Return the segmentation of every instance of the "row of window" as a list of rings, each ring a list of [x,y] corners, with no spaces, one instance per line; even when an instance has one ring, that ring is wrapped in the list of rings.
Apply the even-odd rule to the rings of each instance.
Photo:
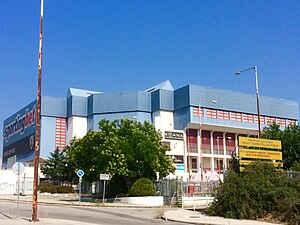
[[[233,112],[220,110],[212,109],[206,109],[206,117],[208,118],[212,118],[224,120],[229,120],[241,122],[254,123],[258,123],[258,116],[256,115],[244,113]],[[296,121],[294,120],[288,120],[281,118],[270,117],[261,115],[260,118],[260,123],[263,124],[271,124],[276,123],[282,126],[292,125],[296,125]],[[199,111],[199,108],[193,108],[193,115],[195,116],[199,116],[204,117],[204,111],[202,107]]]
[[[56,122],[55,137],[55,148],[62,149],[66,146],[66,119],[64,118],[56,118]]]

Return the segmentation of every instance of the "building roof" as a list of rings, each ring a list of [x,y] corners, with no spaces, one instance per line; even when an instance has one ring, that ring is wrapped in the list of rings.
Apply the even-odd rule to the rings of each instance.
[[[150,88],[144,91],[148,92],[152,92],[158,89],[168,90],[170,91],[174,91],[174,89],[170,81],[169,80],[165,81]]]
[[[91,95],[91,94],[102,93],[100,92],[94,91],[81,89],[73,88],[69,88],[67,94],[67,98],[71,96],[76,96],[87,97]]]

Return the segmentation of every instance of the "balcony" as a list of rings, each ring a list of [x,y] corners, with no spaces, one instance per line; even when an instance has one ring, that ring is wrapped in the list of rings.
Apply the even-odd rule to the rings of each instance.
[[[203,145],[202,148],[202,153],[205,154],[211,154],[211,149],[210,145]]]
[[[187,152],[190,153],[198,153],[198,148],[197,144],[190,143],[192,144],[188,144],[187,147]]]
[[[219,147],[216,145],[214,145],[213,148],[214,148],[213,153],[219,155],[223,155],[224,153],[224,147],[223,146],[219,146]]]

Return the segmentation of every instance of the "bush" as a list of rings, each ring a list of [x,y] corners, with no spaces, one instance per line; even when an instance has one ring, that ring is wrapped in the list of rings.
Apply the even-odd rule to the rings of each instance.
[[[221,216],[228,218],[243,219],[253,219],[262,218],[270,214],[274,217],[294,225],[298,224],[300,216],[300,180],[288,178],[284,173],[277,171],[275,167],[272,164],[256,162],[246,167],[244,172],[239,174],[230,169],[225,181],[214,194],[215,199],[211,206],[206,210],[207,214]]]
[[[57,192],[57,188],[56,185],[55,185],[51,183],[40,183],[38,187],[38,190],[43,193],[45,192],[48,193],[55,193]]]
[[[130,196],[154,196],[155,194],[155,189],[153,184],[150,179],[144,178],[140,178],[132,185],[130,193]]]
[[[108,182],[107,193],[107,197],[108,197],[112,198],[117,196],[119,197],[128,195],[128,189],[126,185],[126,182],[124,176],[118,175],[114,175],[110,181]]]
[[[57,186],[57,193],[73,193],[74,191],[72,186]]]
[[[38,186],[38,190],[43,193],[73,193],[74,191],[72,186],[61,186],[55,185],[51,183],[42,183]]]

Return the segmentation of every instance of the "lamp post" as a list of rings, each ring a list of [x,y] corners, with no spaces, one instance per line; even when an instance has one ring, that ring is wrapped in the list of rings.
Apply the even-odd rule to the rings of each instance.
[[[258,123],[258,138],[260,138],[261,129],[260,124],[260,113],[259,100],[258,83],[258,77],[257,66],[253,66],[255,67],[250,67],[250,68],[239,71],[233,74],[237,75],[241,75],[240,74],[249,70],[253,70],[255,71],[256,87],[256,99],[257,107]]]
[[[218,157],[218,169],[219,181],[220,179],[220,150],[219,152],[220,148],[219,143],[219,138],[221,137],[217,136],[217,143]]]
[[[201,101],[204,101],[204,99],[199,99],[199,103],[198,107],[199,113],[199,133],[200,137],[199,144],[199,155],[200,161],[201,177],[201,181],[203,181],[203,174],[204,166],[203,157],[202,140],[202,115],[201,111],[202,109],[201,105]],[[212,103],[215,104],[217,103],[217,100],[211,100]]]

